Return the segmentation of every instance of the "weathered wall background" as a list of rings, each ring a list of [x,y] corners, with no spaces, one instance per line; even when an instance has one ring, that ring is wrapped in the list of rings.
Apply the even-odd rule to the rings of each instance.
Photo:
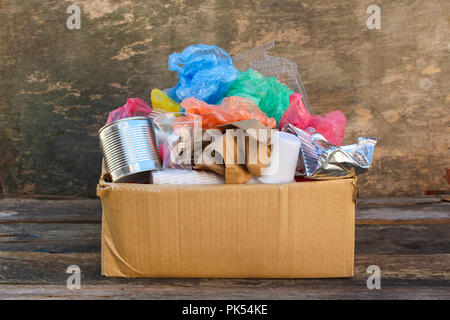
[[[218,45],[233,55],[272,39],[277,42],[272,54],[288,57],[299,65],[314,112],[320,114],[341,108],[349,120],[345,142],[352,144],[359,135],[372,135],[379,139],[372,171],[361,177],[360,196],[391,196],[423,194],[432,190],[448,190],[449,153],[448,148],[449,122],[449,26],[450,2],[444,0],[414,1],[370,0],[324,1],[250,0],[228,1],[224,0],[132,1],[97,0],[61,1],[0,0],[0,192],[11,194],[46,194],[94,196],[101,158],[96,133],[106,120],[109,111],[123,104],[127,97],[139,97],[149,101],[151,87],[165,88],[175,84],[176,75],[167,71],[167,56],[191,44],[206,43]],[[68,30],[66,26],[66,8],[72,4],[81,6],[81,30]],[[381,30],[369,30],[366,26],[367,6],[375,4],[381,7]]]

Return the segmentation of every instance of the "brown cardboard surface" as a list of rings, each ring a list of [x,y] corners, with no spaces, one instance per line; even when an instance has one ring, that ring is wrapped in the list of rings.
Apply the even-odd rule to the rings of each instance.
[[[274,185],[265,184],[247,185],[184,186],[164,185],[117,184],[100,181],[98,193],[102,200],[103,212],[102,235],[102,274],[106,276],[131,277],[226,277],[259,278],[301,278],[348,277],[353,275],[354,243],[354,202],[355,184],[353,179],[308,182]]]

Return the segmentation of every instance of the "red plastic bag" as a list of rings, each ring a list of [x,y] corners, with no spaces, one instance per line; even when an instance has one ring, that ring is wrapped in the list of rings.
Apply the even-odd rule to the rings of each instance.
[[[148,116],[152,112],[152,108],[144,101],[138,98],[128,98],[126,104],[110,112],[107,120],[106,124],[122,119],[130,117],[139,116]]]
[[[283,115],[280,121],[279,126],[280,131],[284,126],[285,124],[289,123],[301,129],[305,129],[311,120],[311,116],[304,105],[302,99],[302,95],[299,93],[294,93],[289,96],[290,105]]]
[[[337,146],[340,146],[344,137],[347,120],[344,114],[339,110],[335,110],[324,116],[316,115],[310,115],[303,104],[301,93],[295,93],[290,95],[290,105],[282,117],[279,127],[281,130],[285,124],[289,123],[303,130],[309,127],[314,128],[317,132],[321,134],[331,143]]]
[[[234,96],[224,98],[220,105],[211,105],[207,103],[191,97],[183,100],[181,106],[186,112],[196,114],[202,116],[202,125],[203,129],[211,129],[223,124],[243,120],[255,119],[261,122],[266,126],[270,128],[276,128],[276,119],[267,117],[265,113],[261,111],[253,101],[249,98]]]

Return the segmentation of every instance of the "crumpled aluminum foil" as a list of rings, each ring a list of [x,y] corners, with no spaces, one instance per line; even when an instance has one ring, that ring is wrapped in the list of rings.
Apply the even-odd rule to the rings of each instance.
[[[309,128],[304,131],[290,124],[287,124],[283,127],[282,131],[296,135],[301,140],[301,144],[297,169],[297,175],[320,180],[342,178],[353,177],[367,171],[371,166],[374,151],[377,140],[371,137],[359,137],[356,144],[341,146],[336,146],[331,144],[320,134],[315,132],[314,128]]]

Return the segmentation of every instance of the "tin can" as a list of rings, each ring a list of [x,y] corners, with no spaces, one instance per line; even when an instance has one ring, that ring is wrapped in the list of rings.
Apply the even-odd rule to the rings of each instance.
[[[131,117],[115,121],[103,127],[99,130],[99,135],[100,145],[105,161],[107,171],[110,175],[113,182],[148,182],[150,178],[149,172],[161,169],[161,162],[157,147],[154,129],[150,118],[144,117]]]

